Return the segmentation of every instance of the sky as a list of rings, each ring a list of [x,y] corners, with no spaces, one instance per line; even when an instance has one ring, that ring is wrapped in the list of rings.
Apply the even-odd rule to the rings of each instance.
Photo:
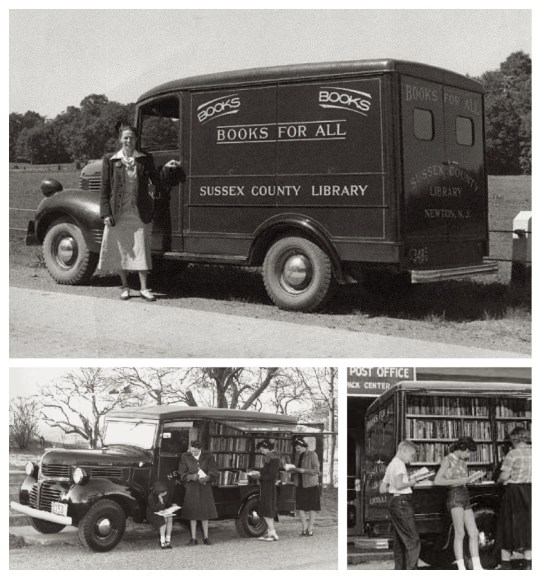
[[[123,103],[133,102],[147,90],[158,84],[179,78],[228,70],[297,63],[382,58],[393,58],[418,61],[474,76],[496,69],[513,52],[521,50],[528,54],[532,52],[532,11],[524,9],[456,10],[407,9],[331,10],[249,10],[239,9],[217,10],[32,10],[9,10],[9,112],[23,113],[30,110],[52,119],[69,106],[79,106],[82,99],[91,94],[105,94],[109,99]]]

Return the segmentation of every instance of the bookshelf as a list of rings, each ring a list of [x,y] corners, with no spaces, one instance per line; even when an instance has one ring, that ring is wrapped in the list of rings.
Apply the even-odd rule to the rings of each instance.
[[[229,425],[214,422],[210,424],[209,435],[209,449],[214,455],[219,471],[218,485],[240,485],[249,483],[247,473],[254,469],[261,470],[263,463],[263,456],[256,451],[256,444],[263,439],[268,439],[274,442],[276,451],[281,454],[285,462],[290,462],[293,454],[291,435],[289,432],[264,431],[258,430],[251,432],[241,429],[237,429]],[[281,483],[290,482],[290,475],[282,472]]]
[[[477,448],[468,461],[468,466],[474,470],[484,472],[487,479],[491,480],[496,465],[503,457],[504,446],[508,441],[508,436],[514,427],[519,426],[530,428],[531,415],[531,401],[524,398],[505,399],[488,397],[431,395],[414,395],[405,396],[405,436],[415,443],[418,449],[416,461],[410,465],[413,469],[419,466],[437,466],[448,452],[450,443],[463,436],[469,436],[475,441]]]

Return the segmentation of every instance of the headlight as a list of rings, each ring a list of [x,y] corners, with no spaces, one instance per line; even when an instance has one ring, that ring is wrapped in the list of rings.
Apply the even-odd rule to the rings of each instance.
[[[28,476],[36,476],[37,470],[38,468],[36,464],[30,461],[26,463],[25,467],[25,471]]]
[[[87,481],[88,477],[87,473],[86,472],[83,468],[78,467],[73,470],[73,479],[76,484],[83,484]]]

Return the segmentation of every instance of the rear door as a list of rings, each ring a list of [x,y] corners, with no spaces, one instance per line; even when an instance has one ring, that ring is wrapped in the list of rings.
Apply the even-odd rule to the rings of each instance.
[[[411,77],[403,76],[401,80],[401,91],[404,197],[405,201],[404,238],[408,245],[408,257],[411,268],[431,268],[445,266],[455,266],[479,263],[487,252],[487,189],[484,176],[482,94]]]

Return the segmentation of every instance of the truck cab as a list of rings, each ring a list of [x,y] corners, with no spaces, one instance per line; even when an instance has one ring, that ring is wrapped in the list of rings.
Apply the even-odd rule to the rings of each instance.
[[[181,454],[187,452],[190,440],[200,440],[205,448],[213,453],[219,468],[219,478],[211,484],[219,520],[235,520],[237,532],[243,537],[259,537],[267,531],[264,518],[258,514],[259,492],[258,482],[250,478],[249,472],[262,466],[262,458],[255,450],[257,442],[264,438],[272,439],[284,462],[294,461],[293,437],[301,433],[322,460],[323,445],[322,426],[299,425],[296,419],[288,416],[247,411],[173,406],[157,406],[112,411],[107,415],[102,448],[94,450],[51,449],[46,451],[38,464],[28,463],[26,469],[27,476],[20,489],[19,502],[11,504],[11,508],[27,515],[32,526],[41,533],[55,533],[70,525],[77,527],[82,544],[95,551],[107,551],[113,549],[123,537],[127,517],[138,523],[144,523],[149,492],[155,482],[160,481],[168,485],[173,501],[182,506],[185,491],[177,472]],[[283,470],[277,483],[278,497],[278,512],[283,515],[295,514],[295,487],[290,474]]]

